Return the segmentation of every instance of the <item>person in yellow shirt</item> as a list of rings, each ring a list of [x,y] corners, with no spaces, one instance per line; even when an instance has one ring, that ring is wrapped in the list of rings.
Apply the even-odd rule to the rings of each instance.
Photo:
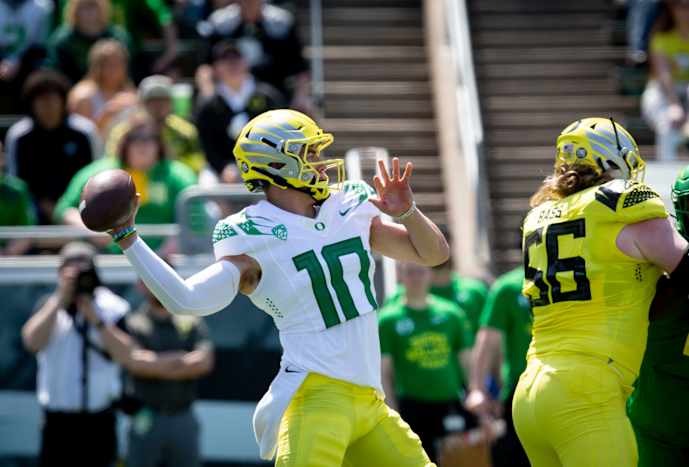
[[[634,434],[625,412],[625,402],[638,375],[646,344],[649,306],[655,293],[656,283],[663,272],[670,273],[671,280],[684,284],[689,276],[688,243],[673,229],[659,195],[641,182],[645,165],[633,137],[620,125],[604,118],[586,118],[568,125],[557,139],[557,153],[554,172],[531,198],[532,209],[523,223],[523,243],[525,274],[523,293],[530,299],[533,312],[532,340],[527,355],[527,367],[518,382],[512,409],[516,431],[533,467],[636,467],[638,457]]]
[[[179,161],[191,169],[198,175],[206,165],[206,159],[201,147],[197,129],[194,124],[173,113],[172,104],[172,96],[173,82],[169,77],[161,75],[150,75],[139,84],[138,91],[139,100],[145,114],[149,116],[156,129],[160,134],[170,159]],[[129,131],[131,123],[127,118],[112,127],[106,142],[105,154],[109,156],[115,156],[123,136]]]
[[[689,84],[689,0],[674,0],[668,2],[664,2],[650,39],[650,55],[651,75],[641,100],[641,108],[643,117],[656,133],[656,157],[662,160],[676,159],[678,145],[689,136],[686,129],[687,119],[687,88]]]

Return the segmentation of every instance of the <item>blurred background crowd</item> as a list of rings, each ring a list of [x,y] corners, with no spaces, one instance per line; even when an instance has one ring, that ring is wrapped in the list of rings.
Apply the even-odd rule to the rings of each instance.
[[[422,17],[431,11],[433,0],[324,1],[329,47],[324,47],[327,102],[314,90],[310,52],[301,39],[314,2],[249,0],[0,0],[0,223],[0,227],[67,225],[83,229],[78,210],[81,190],[89,177],[107,168],[122,167],[133,176],[142,201],[137,221],[142,224],[183,224],[175,205],[179,194],[194,186],[209,190],[241,181],[232,154],[235,136],[249,119],[269,109],[288,107],[329,119],[323,126],[335,134],[335,150],[376,144],[416,163],[414,186],[423,209],[453,232],[455,248],[465,240],[447,214],[459,203],[437,156],[444,124],[435,124],[430,85]],[[493,446],[493,465],[520,465],[520,449],[510,429],[510,400],[530,338],[529,306],[520,293],[518,222],[526,211],[525,199],[550,168],[557,128],[588,113],[614,114],[638,140],[645,158],[666,161],[685,160],[689,146],[689,1],[631,0],[566,2],[492,1],[466,1],[486,137],[479,169],[491,183],[491,209],[483,218],[493,260],[480,274],[457,274],[451,262],[431,270],[398,264],[399,287],[378,287],[384,381],[391,405],[400,410],[436,458],[442,455],[442,439],[449,433],[474,429],[480,417],[508,418],[507,434]],[[0,466],[51,465],[81,426],[83,439],[112,439],[118,425],[120,443],[97,448],[100,453],[117,451],[127,465],[236,465],[259,465],[249,423],[251,411],[278,367],[280,348],[271,321],[241,297],[227,311],[198,322],[173,320],[150,295],[97,254],[119,254],[107,237],[88,237],[88,243],[75,244],[66,238],[19,238],[10,235],[0,240],[0,256],[25,258],[58,255],[56,273],[33,276],[20,267],[6,269],[0,288],[4,308],[0,320],[0,403],[8,421],[29,420],[9,428],[0,415]],[[191,225],[209,243],[209,229],[233,206],[205,201],[192,206]],[[173,263],[190,273],[198,264],[182,255],[177,235],[144,235],[145,240]],[[66,375],[80,379],[52,353],[65,353],[106,383],[89,394],[82,377],[75,390],[62,381]],[[127,436],[110,409],[116,401],[130,415]],[[75,410],[98,414],[96,421],[65,421],[61,414]],[[540,32],[564,23],[579,31],[555,31],[546,45]],[[92,286],[77,283],[98,267],[104,271]],[[92,300],[77,304],[75,290],[84,286]],[[70,429],[47,431],[41,419]],[[204,400],[193,417],[189,411],[196,398]],[[93,303],[109,311],[100,316],[92,313]],[[371,35],[350,33],[356,23]],[[92,349],[83,351],[75,342],[88,342]]]

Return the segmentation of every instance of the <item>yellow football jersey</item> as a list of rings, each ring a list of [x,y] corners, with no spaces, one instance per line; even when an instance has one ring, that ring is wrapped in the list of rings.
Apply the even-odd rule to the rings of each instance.
[[[614,180],[607,183],[584,190],[561,200],[543,203],[529,212],[523,224],[523,245],[525,268],[525,279],[523,293],[531,299],[534,318],[532,330],[533,336],[527,357],[570,352],[589,354],[612,360],[637,375],[639,370],[646,344],[649,308],[661,270],[654,265],[629,257],[618,249],[616,242],[617,235],[625,225],[655,218],[665,218],[667,213],[659,196],[646,185],[632,181]]]

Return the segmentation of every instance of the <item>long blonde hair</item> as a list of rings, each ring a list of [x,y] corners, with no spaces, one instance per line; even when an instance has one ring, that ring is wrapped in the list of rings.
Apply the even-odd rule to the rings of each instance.
[[[77,22],[77,11],[82,4],[86,2],[93,2],[97,3],[101,11],[103,18],[104,24],[109,24],[111,20],[112,8],[110,0],[69,0],[65,7],[64,16],[64,22],[74,28]]]
[[[94,82],[100,88],[103,81],[103,65],[107,59],[114,55],[118,55],[123,59],[125,68],[128,69],[129,58],[129,54],[126,48],[118,41],[114,39],[103,39],[96,42],[90,49],[88,57],[88,70],[85,79]],[[133,87],[131,82],[127,77],[122,84],[120,90],[125,90]]]
[[[613,179],[611,175],[605,172],[601,174],[597,174],[592,167],[579,164],[561,164],[556,166],[553,174],[545,178],[540,188],[530,197],[530,205],[532,208],[538,206],[543,203],[549,201],[559,200],[590,187],[605,183]]]

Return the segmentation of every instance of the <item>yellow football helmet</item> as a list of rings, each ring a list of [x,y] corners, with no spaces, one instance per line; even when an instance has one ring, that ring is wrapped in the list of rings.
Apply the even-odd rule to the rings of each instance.
[[[642,180],[644,175],[645,163],[639,153],[638,147],[634,139],[628,131],[619,124],[614,122],[612,118],[585,118],[569,124],[557,138],[557,148],[556,167],[564,164],[577,165],[582,164],[590,167],[599,175],[607,171],[619,170],[617,178]]]
[[[246,124],[240,133],[233,151],[242,177],[248,189],[253,192],[263,190],[269,183],[283,189],[292,188],[308,193],[315,200],[319,201],[328,198],[331,181],[324,171],[337,168],[337,185],[344,181],[344,159],[319,160],[320,152],[333,142],[333,134],[326,133],[309,117],[297,111],[286,109],[267,111],[259,115]]]

